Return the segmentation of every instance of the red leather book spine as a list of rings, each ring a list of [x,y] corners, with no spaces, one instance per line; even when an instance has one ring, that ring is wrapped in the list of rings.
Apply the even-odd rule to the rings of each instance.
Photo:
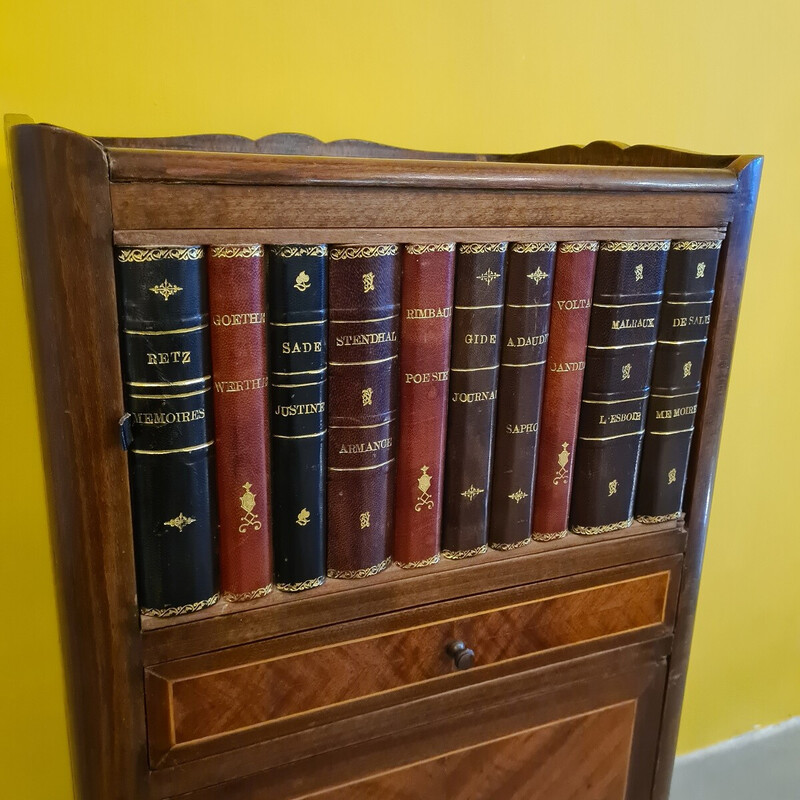
[[[542,409],[538,462],[534,496],[532,539],[539,541],[547,541],[563,537],[567,534],[574,460],[584,373],[594,276],[598,242],[564,242],[559,245],[556,260],[550,327],[550,333]]]
[[[264,596],[270,591],[272,570],[271,556],[269,483],[266,324],[267,320],[264,249],[261,245],[211,247],[208,261],[209,295],[217,457],[217,481],[220,528],[220,562],[221,588],[224,598],[230,601],[242,601]]]
[[[329,251],[329,315],[328,552],[327,577],[349,579],[362,578],[379,573],[391,563],[394,514],[395,458],[400,281],[399,245],[373,246],[332,246]]]
[[[404,568],[422,567],[438,562],[440,548],[444,458],[447,416],[455,250],[455,244],[414,245],[404,247],[401,305],[400,378],[400,414],[398,435],[395,516],[394,562]]]

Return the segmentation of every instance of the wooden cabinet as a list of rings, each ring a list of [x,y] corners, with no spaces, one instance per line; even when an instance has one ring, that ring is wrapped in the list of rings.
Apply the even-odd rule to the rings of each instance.
[[[16,195],[34,339],[45,440],[77,793],[82,800],[197,800],[415,798],[425,800],[667,800],[728,378],[761,160],[600,143],[511,156],[460,156],[403,151],[355,141],[325,144],[303,137],[96,140],[48,126],[20,124],[10,130]],[[724,238],[690,467],[686,517],[657,525],[640,525],[589,539],[578,536],[410,572],[394,568],[364,581],[333,581],[302,596],[279,593],[243,604],[226,603],[177,619],[139,618],[136,599],[128,473],[116,426],[123,412],[112,245],[543,241],[573,239],[635,239]]]

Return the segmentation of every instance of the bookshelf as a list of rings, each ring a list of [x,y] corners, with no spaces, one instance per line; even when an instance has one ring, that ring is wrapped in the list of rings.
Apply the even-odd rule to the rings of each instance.
[[[732,352],[762,160],[752,156],[708,156],[661,148],[599,142],[510,156],[425,153],[354,141],[323,143],[308,137],[281,134],[254,141],[226,135],[162,139],[99,139],[23,120],[10,129],[14,184],[34,341],[71,726],[73,764],[78,797],[141,800],[236,798],[439,798],[667,798],[683,692]],[[124,414],[112,245],[383,243],[668,239],[724,237],[686,492],[686,515],[675,522],[634,526],[587,540],[578,536],[412,572],[390,569],[364,582],[332,581],[307,594],[273,594],[245,604],[221,603],[197,614],[162,620],[140,617],[136,600],[128,469],[116,422]],[[458,669],[447,648],[456,640],[475,653],[472,669]]]

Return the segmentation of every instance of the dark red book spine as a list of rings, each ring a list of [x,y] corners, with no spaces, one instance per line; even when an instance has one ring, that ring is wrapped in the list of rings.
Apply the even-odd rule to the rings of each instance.
[[[455,253],[455,244],[412,244],[404,247],[401,304],[400,381],[400,415],[397,451],[394,557],[395,564],[404,568],[422,567],[438,562],[440,547],[445,439],[447,415]]]
[[[538,541],[547,541],[563,537],[567,533],[575,449],[577,437],[597,250],[598,242],[566,242],[559,244],[556,261],[550,324],[550,332],[542,409],[537,473],[534,496],[532,538]]]
[[[224,598],[230,601],[249,600],[266,595],[271,589],[270,499],[269,490],[266,322],[267,318],[264,250],[261,245],[211,247],[208,261],[209,298],[217,455],[217,483],[219,507],[221,588]]]

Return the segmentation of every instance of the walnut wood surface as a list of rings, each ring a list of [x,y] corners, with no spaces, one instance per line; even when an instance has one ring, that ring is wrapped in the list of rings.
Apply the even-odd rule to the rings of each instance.
[[[338,243],[360,244],[401,243],[496,242],[605,241],[630,241],[676,239],[722,239],[726,233],[723,227],[709,227],[682,228],[678,227],[622,228],[575,227],[501,228],[348,228],[222,229],[197,229],[131,230],[115,231],[114,242],[119,245],[140,246],[185,246],[201,240],[209,245],[220,244],[250,244],[254,242],[274,244],[297,244]]]
[[[661,635],[670,629],[675,592],[670,592],[670,569],[676,570],[680,559],[673,558],[648,567],[645,574],[630,578],[630,567],[612,577],[595,577],[596,584],[576,589],[574,579],[491,595],[489,610],[415,626],[408,614],[398,615],[391,632],[365,638],[357,625],[353,631],[341,626],[332,635],[348,640],[316,646],[304,636],[291,652],[281,653],[282,645],[256,645],[162,665],[146,672],[149,726],[157,742],[183,743],[273,721],[279,718],[326,707],[455,674],[453,663],[445,650],[449,642],[461,640],[476,651],[473,680],[481,680],[481,668],[546,650],[608,638],[629,631],[659,626]],[[165,753],[151,743],[151,764],[157,763]],[[466,611],[463,601],[453,611]],[[448,608],[437,607],[436,612],[447,614]],[[163,707],[165,697],[169,697],[168,712]],[[383,702],[394,702],[391,694]],[[444,683],[436,691],[447,690]]]
[[[59,602],[76,793],[79,798],[137,798],[145,773],[144,711],[141,700],[141,643],[139,638],[126,457],[118,444],[117,421],[123,412],[112,252],[112,227],[106,163],[102,149],[93,141],[69,132],[22,124],[10,130],[14,181],[34,348],[52,542]]]
[[[554,542],[532,544],[528,547],[506,552],[492,551],[468,562],[444,560],[432,567],[412,572],[393,567],[366,581],[331,581],[307,594],[273,593],[265,598],[247,603],[219,603],[211,609],[186,616],[164,620],[142,617],[143,660],[147,665],[346,621],[372,618],[378,615],[410,608],[423,609],[473,595],[569,575],[578,574],[680,553],[686,546],[681,524],[672,522],[654,526],[634,525],[628,529],[589,540],[573,535]]]
[[[700,579],[727,392],[747,260],[763,161],[761,157],[743,156],[732,165],[739,177],[734,216],[727,236],[723,243],[717,275],[715,296],[697,414],[700,421],[693,438],[686,492],[688,502],[687,521],[690,534],[683,574],[675,650],[670,666],[657,773],[653,794],[654,800],[667,800],[669,794]]]
[[[489,742],[460,750],[336,789],[304,796],[311,800],[417,800],[422,797],[443,798],[450,800],[616,800],[624,800],[626,790],[636,705],[635,701],[631,700],[619,704],[551,723]]]
[[[582,190],[661,192],[732,192],[736,185],[735,177],[728,169],[624,166],[594,166],[579,164],[567,164],[436,161],[432,160],[388,160],[383,159],[239,154],[111,148],[107,151],[112,182],[147,181],[215,184],[416,187],[473,189]]]
[[[567,719],[635,699],[636,708],[626,800],[641,800],[646,797],[651,783],[665,673],[663,660],[657,655],[660,645],[655,642],[591,657],[569,660],[531,671],[520,671],[506,678],[463,689],[453,704],[442,706],[442,696],[402,706],[393,713],[400,726],[396,727],[386,720],[376,726],[374,715],[360,718],[360,737],[354,741],[351,724],[333,752],[314,752],[300,744],[281,741],[244,751],[240,750],[151,774],[151,797],[181,794],[182,800],[250,800],[263,795],[280,800],[296,798],[445,755],[563,719]],[[488,766],[476,761],[462,777],[466,781]],[[592,756],[577,746],[574,754],[576,762]],[[213,778],[214,786],[202,788],[202,778]],[[238,768],[239,776],[226,779]],[[473,800],[486,800],[480,794]],[[603,747],[596,740],[593,748]]]
[[[112,209],[115,229],[208,228],[261,228],[344,227],[367,228],[394,227],[551,227],[558,226],[713,227],[725,225],[730,217],[731,194],[690,192],[608,192],[485,190],[362,187],[233,185],[164,183],[116,183],[111,185]]]

